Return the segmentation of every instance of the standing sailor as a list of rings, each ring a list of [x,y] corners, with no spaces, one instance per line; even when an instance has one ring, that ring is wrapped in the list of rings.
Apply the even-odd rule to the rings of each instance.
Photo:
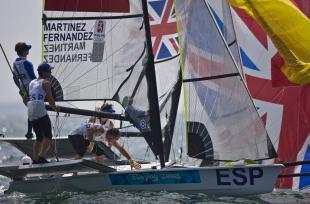
[[[28,96],[28,88],[29,84],[32,80],[36,78],[34,71],[33,66],[31,62],[27,60],[27,56],[29,53],[30,48],[31,50],[31,45],[28,45],[24,42],[18,42],[15,46],[15,51],[17,52],[18,58],[14,61],[13,66],[14,73],[13,78],[15,83],[19,89],[19,93],[22,97],[24,103],[26,106],[26,99]],[[32,131],[32,127],[30,122],[28,119],[28,129],[26,134],[25,137],[29,139],[33,137]]]
[[[59,111],[59,107],[56,106],[52,94],[50,82],[47,80],[50,78],[53,67],[46,63],[43,63],[38,66],[37,72],[38,71],[39,78],[31,81],[29,85],[29,100],[27,105],[28,107],[28,117],[32,124],[36,135],[36,140],[33,146],[33,163],[45,163],[49,162],[45,159],[45,156],[48,151],[50,147],[52,137],[51,122],[46,110],[44,100],[46,98],[52,108],[57,112]]]

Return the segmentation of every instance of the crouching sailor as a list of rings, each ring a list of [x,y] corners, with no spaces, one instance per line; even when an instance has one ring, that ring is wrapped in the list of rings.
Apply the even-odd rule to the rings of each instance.
[[[36,140],[33,146],[33,163],[47,163],[45,156],[48,151],[50,147],[52,136],[51,126],[51,122],[46,110],[44,102],[46,98],[52,108],[57,112],[59,111],[59,107],[55,105],[55,102],[52,94],[50,82],[47,80],[50,78],[53,67],[46,63],[41,63],[38,67],[37,71],[39,76],[38,78],[31,81],[29,85],[29,100],[27,104],[28,110],[28,117],[33,127],[34,131],[36,135]]]
[[[104,155],[104,151],[101,147],[101,143],[107,143],[109,148],[113,146],[118,149],[121,154],[128,159],[131,166],[131,168],[140,169],[141,165],[137,162],[133,160],[126,150],[117,142],[120,136],[119,130],[115,128],[109,129],[104,125],[99,124],[95,123],[97,118],[91,117],[88,121],[84,122],[76,129],[72,131],[68,137],[73,147],[77,154],[74,159],[82,159],[86,152],[95,154],[97,163],[103,164],[106,159]]]
[[[88,121],[82,122],[80,126],[72,131],[69,135],[68,137],[76,153],[75,159],[82,159],[86,152],[90,153],[94,153],[96,156],[96,162],[101,164],[103,163],[105,159],[104,152],[98,145],[93,142],[93,136],[96,134],[102,134],[104,131],[100,124],[95,124],[96,120],[96,118],[95,117],[91,117]]]
[[[114,147],[128,160],[132,170],[132,168],[137,169],[141,169],[141,165],[139,163],[132,159],[128,152],[127,152],[123,146],[118,143],[118,139],[120,138],[120,132],[118,129],[114,128],[110,129],[104,129],[106,130],[104,134],[104,138],[107,143],[108,143],[108,147],[111,148],[112,146]]]

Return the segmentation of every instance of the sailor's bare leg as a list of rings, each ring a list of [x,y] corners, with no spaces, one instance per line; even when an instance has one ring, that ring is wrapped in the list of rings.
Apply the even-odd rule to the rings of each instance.
[[[34,161],[38,161],[39,153],[39,152],[41,148],[40,149],[41,145],[41,142],[37,141],[35,141],[33,145],[33,159]]]
[[[45,158],[45,156],[48,151],[50,147],[51,141],[49,138],[44,138],[42,141],[42,143],[40,151],[38,156],[41,157]]]

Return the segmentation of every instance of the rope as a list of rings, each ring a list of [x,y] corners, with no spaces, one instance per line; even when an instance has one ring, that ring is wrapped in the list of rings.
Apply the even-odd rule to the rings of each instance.
[[[54,129],[53,129],[55,137],[53,138],[55,138],[54,141],[54,154],[57,162],[59,162],[57,147],[57,137],[59,138],[60,131],[59,126],[59,113],[56,114]]]

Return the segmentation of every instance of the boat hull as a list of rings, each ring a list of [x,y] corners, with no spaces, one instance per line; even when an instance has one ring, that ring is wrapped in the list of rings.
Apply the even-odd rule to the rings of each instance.
[[[173,168],[156,170],[152,169],[148,170],[129,171],[106,173],[98,173],[82,175],[65,175],[52,177],[41,179],[37,179],[18,181],[12,181],[9,188],[6,193],[14,192],[31,193],[42,193],[66,191],[77,191],[92,192],[119,189],[131,191],[157,191],[180,192],[201,192],[216,195],[246,195],[267,193],[273,190],[277,177],[283,165],[277,164],[275,165],[260,165],[250,166],[228,167],[215,167],[193,168]]]

